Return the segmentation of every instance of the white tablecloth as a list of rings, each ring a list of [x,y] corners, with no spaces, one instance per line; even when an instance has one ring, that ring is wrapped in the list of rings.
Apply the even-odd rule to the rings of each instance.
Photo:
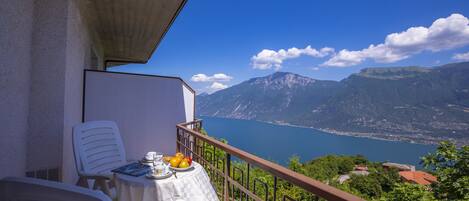
[[[116,174],[116,179],[115,177],[118,201],[219,201],[216,193],[211,184],[208,176],[204,169],[200,164],[193,162],[194,166],[194,169],[186,172],[177,172],[176,179],[174,175],[169,178],[158,180],[149,179],[144,176],[138,177],[134,177],[120,174]]]

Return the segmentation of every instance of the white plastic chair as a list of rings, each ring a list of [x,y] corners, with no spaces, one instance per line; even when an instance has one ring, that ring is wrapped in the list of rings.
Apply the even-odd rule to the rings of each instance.
[[[95,181],[93,189],[99,188],[105,193],[111,197],[109,181],[111,181],[113,176],[111,170],[119,167],[127,163],[123,143],[119,131],[115,122],[109,121],[91,121],[76,125],[73,129],[73,142],[75,158],[78,174],[80,178],[77,185],[85,187],[88,187],[88,180],[91,179]]]
[[[5,201],[111,201],[110,198],[99,191],[94,191],[89,189],[68,184],[50,181],[40,179],[13,177],[8,177],[0,180],[0,200]]]

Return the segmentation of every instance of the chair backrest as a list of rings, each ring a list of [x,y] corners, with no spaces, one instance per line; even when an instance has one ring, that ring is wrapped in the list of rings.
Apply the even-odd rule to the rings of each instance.
[[[88,174],[101,174],[125,164],[126,160],[125,151],[119,131],[116,124],[111,121],[90,121],[74,126],[73,131],[73,144],[76,163],[79,174],[85,173]]]
[[[68,184],[44,180],[31,178],[12,177],[8,177],[0,180],[0,200],[5,201],[111,201],[111,199],[100,191],[94,191],[89,189]]]

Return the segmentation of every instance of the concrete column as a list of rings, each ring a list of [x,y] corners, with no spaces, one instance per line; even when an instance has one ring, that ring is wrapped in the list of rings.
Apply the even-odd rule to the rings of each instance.
[[[34,14],[32,44],[32,57],[29,117],[29,131],[27,151],[27,170],[31,171],[50,168],[59,168],[61,164],[61,160],[62,156],[61,151],[63,130],[65,78],[67,30],[67,25],[68,1],[60,0],[36,0],[34,4]]]
[[[91,61],[92,55],[89,35],[85,25],[79,15],[79,11],[73,0],[68,7],[67,40],[66,53],[65,80],[63,126],[62,159],[62,182],[75,183],[78,179],[77,173],[75,167],[75,162],[73,153],[72,136],[72,130],[73,126],[81,122],[82,118],[83,78],[84,69],[92,67]]]
[[[28,137],[28,145],[27,170],[35,170],[49,168],[61,168],[61,178],[63,182],[74,183],[77,178],[73,153],[72,140],[72,127],[81,122],[82,110],[83,71],[91,65],[91,44],[87,28],[80,15],[79,10],[74,0],[36,0],[35,5],[32,60],[30,105],[29,114],[30,133]]]

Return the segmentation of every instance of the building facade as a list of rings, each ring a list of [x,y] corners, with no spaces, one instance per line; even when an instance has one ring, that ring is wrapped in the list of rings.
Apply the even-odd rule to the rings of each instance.
[[[83,77],[85,69],[105,70],[108,66],[130,63],[146,63],[184,4],[185,0],[163,1],[140,0],[134,1],[126,0],[104,1],[78,0],[23,0],[19,1],[1,0],[0,13],[0,152],[0,178],[7,176],[32,176],[73,183],[76,178],[72,145],[72,126],[82,121],[83,99]]]

